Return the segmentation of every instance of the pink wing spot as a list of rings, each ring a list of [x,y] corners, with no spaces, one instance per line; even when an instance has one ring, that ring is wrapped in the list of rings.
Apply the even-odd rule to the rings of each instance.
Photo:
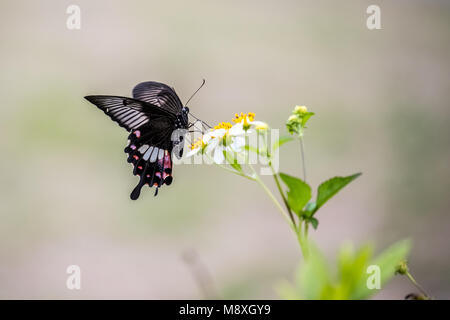
[[[136,130],[134,133],[137,138],[139,138],[141,134],[139,130]]]
[[[139,160],[139,157],[137,155],[133,155],[133,157],[135,160]]]
[[[165,170],[167,168],[171,168],[171,162],[170,155],[166,149],[165,151],[164,162],[164,166]]]
[[[142,170],[142,166],[138,166],[138,169]]]
[[[136,147],[135,145],[131,145],[130,147],[133,151],[134,149],[135,151]]]

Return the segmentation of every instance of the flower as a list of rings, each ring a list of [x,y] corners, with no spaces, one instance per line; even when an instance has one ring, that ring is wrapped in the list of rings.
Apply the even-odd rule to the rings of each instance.
[[[239,116],[236,112],[235,117],[232,121],[236,123],[237,124],[242,123],[242,127],[244,131],[248,131],[249,129],[253,127],[257,130],[267,130],[269,127],[267,123],[260,121],[256,121],[254,120],[255,116],[255,113],[251,112],[250,112],[246,114],[242,112]]]
[[[226,153],[241,153],[246,144],[246,134],[251,133],[252,128],[259,130],[266,130],[270,127],[264,122],[254,120],[255,114],[251,112],[247,113],[235,114],[235,118],[233,119],[234,125],[228,122],[221,122],[212,128],[211,131],[205,134],[191,145],[191,150],[186,156],[187,158],[200,152],[207,154],[213,154],[213,158],[214,162],[220,164],[224,162]]]

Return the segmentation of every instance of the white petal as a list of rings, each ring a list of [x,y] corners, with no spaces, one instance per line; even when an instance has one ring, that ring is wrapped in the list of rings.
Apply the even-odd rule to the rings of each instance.
[[[231,129],[230,127],[229,133],[230,135],[235,136],[240,135],[244,135],[245,133],[245,131],[243,129],[243,122],[235,124]]]
[[[224,162],[225,158],[223,152],[223,147],[220,146],[216,148],[214,154],[214,162],[218,164],[222,164]]]
[[[209,142],[205,150],[206,153],[211,153],[218,145],[220,140],[217,138],[212,138]]]
[[[196,154],[200,151],[201,148],[199,147],[200,148],[196,148],[191,150],[187,153],[185,157],[187,158],[192,156]]]
[[[238,136],[233,139],[233,143],[230,145],[232,150],[236,152],[241,152],[243,147],[245,146],[246,142],[246,140],[244,136]]]
[[[211,132],[211,135],[214,139],[214,137],[218,137],[220,138],[224,136],[226,132],[226,130],[224,129],[217,129]]]
[[[208,144],[208,143],[212,138],[212,137],[211,133],[207,133],[209,134],[205,134],[202,139],[202,140],[204,144]]]

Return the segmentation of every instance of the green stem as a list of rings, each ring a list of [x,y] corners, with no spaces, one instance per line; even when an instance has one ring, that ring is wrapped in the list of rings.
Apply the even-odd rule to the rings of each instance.
[[[305,226],[304,235],[306,239],[308,236],[309,223],[306,221],[305,222]]]
[[[249,176],[242,172],[237,171],[233,169],[227,167],[227,166],[220,164],[216,163],[208,154],[205,154],[213,163],[219,167],[237,175],[241,176],[250,180],[255,181],[256,179],[250,176]]]
[[[280,212],[291,228],[297,233],[295,225],[292,222],[289,216],[278,201],[270,190],[264,183],[256,172],[252,165],[249,164],[249,166],[253,172],[255,181],[260,185]]]
[[[408,278],[419,291],[428,299],[430,299],[430,297],[423,288],[414,278],[411,274],[407,271],[405,275],[408,277]]]
[[[301,157],[302,161],[303,175],[303,179],[305,183],[307,179],[306,172],[305,156],[304,147],[303,136],[300,136],[299,139],[300,143]]]
[[[275,170],[273,169],[271,161],[270,160],[269,164],[271,168],[273,175],[275,181],[280,194],[282,198],[288,212],[290,218],[295,228],[296,228],[296,223],[291,209],[289,205],[282,189],[279,181],[278,176],[275,172]]]
[[[278,178],[278,176],[273,167],[272,162],[272,152],[269,152],[266,142],[267,136],[267,132],[264,132],[263,136],[263,140],[262,142],[264,145],[264,155],[265,153],[267,159],[278,190],[282,198],[289,215],[289,219],[290,218],[295,230],[297,230],[296,222],[294,218],[294,216],[286,198]]]
[[[304,259],[307,259],[308,257],[308,251],[307,238],[303,235],[302,230],[302,223],[308,224],[307,223],[306,221],[300,221],[299,224],[297,231],[297,237]]]

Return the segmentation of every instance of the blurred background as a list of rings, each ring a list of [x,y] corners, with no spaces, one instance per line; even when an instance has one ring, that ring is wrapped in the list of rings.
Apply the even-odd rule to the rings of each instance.
[[[3,155],[0,168],[0,298],[199,299],[204,297],[186,255],[196,254],[196,265],[209,271],[216,296],[227,299],[277,299],[276,286],[283,279],[291,280],[302,258],[296,240],[278,212],[256,184],[209,165],[181,165],[174,168],[174,184],[162,188],[155,199],[152,190],[144,189],[139,201],[130,201],[129,194],[137,182],[123,152],[128,134],[82,97],[88,94],[131,95],[132,87],[141,81],[154,80],[172,85],[184,102],[205,78],[208,82],[190,104],[191,112],[208,122],[230,121],[235,112],[256,112],[256,117],[285,132],[284,123],[295,105],[305,105],[317,115],[311,119],[305,140],[309,181],[314,187],[333,175],[364,174],[319,211],[319,229],[310,233],[332,262],[342,242],[374,243],[379,250],[404,237],[414,240],[410,260],[411,272],[434,297],[450,299],[450,196],[450,145],[449,106],[450,4],[445,1],[198,1],[6,1],[0,2],[0,57],[1,73],[0,144]],[[280,166],[283,173],[301,175],[298,146],[292,143],[281,150]],[[405,279],[396,277],[374,299],[401,299],[415,289]],[[81,266],[82,290],[66,289],[66,267],[73,264]],[[366,29],[367,8],[371,3],[381,6],[381,30]],[[81,7],[81,30],[66,29],[67,7],[73,3]]]

